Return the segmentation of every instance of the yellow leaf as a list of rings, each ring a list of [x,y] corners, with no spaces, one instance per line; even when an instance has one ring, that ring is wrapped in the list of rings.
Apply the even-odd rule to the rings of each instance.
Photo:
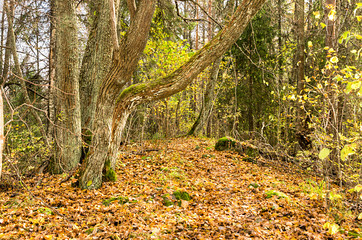
[[[362,189],[362,185],[360,184],[359,184],[355,186],[354,189],[355,192],[360,192]]]
[[[362,81],[361,83],[361,81],[355,81],[351,83],[351,88],[354,90],[356,90],[360,88],[361,86]]]
[[[313,11],[313,14],[317,20],[318,19],[320,18],[320,12],[319,11],[315,11],[314,13]]]
[[[328,19],[331,21],[334,21],[336,17],[336,12],[334,9],[330,11],[328,15]]]
[[[361,220],[362,218],[362,214],[361,212],[358,216],[358,220]]]
[[[323,229],[328,229],[328,234],[329,232],[332,236],[333,235],[338,232],[339,228],[340,227],[336,224],[334,223],[330,223],[328,222],[323,225]]]
[[[327,148],[323,148],[320,152],[319,154],[319,158],[322,160],[323,160],[327,157],[329,156],[330,152],[331,151]]]
[[[335,64],[336,63],[338,63],[338,58],[335,56],[331,58],[330,61],[331,62]]]
[[[336,224],[331,224],[331,225],[328,232],[332,235],[336,234],[339,230],[339,226]]]

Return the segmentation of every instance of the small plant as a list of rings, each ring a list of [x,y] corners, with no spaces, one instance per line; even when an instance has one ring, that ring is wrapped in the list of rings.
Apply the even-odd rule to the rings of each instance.
[[[253,188],[257,188],[261,186],[257,183],[250,183],[249,185],[249,189],[251,186]]]
[[[53,213],[53,211],[51,209],[47,208],[40,208],[37,210],[40,214],[41,213],[49,215],[52,215]]]
[[[318,183],[309,179],[307,179],[305,183],[303,183],[300,185],[303,191],[308,194],[313,196],[317,196],[320,198],[324,198],[325,194],[325,182],[323,181],[321,181]]]
[[[170,197],[169,194],[164,194],[166,195],[162,195],[163,201],[163,205],[167,207],[174,205],[173,201],[172,201],[168,198]]]
[[[265,198],[272,198],[273,196],[277,196],[279,198],[284,198],[289,199],[289,198],[285,193],[273,190],[272,190],[265,192]]]
[[[118,197],[112,197],[109,199],[107,199],[103,201],[103,205],[108,206],[113,202],[118,200],[118,203],[122,205],[129,202],[129,201],[128,197],[124,197],[120,196]]]
[[[183,191],[177,191],[179,190],[175,191],[174,190],[173,194],[177,200],[181,200],[190,201],[191,199],[190,195],[187,192]]]
[[[176,167],[174,168],[169,169],[172,171],[169,173],[169,177],[181,180],[185,178],[184,174],[182,170]]]

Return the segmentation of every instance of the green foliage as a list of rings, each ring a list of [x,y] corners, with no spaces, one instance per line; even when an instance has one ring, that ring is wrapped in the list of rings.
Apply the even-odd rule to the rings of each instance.
[[[182,201],[190,201],[191,199],[190,195],[185,191],[177,190],[175,191],[174,191],[172,195],[166,194],[162,195],[163,201],[163,205],[167,207],[175,205],[175,204],[180,207],[182,206]]]
[[[319,183],[309,179],[308,178],[305,182],[300,184],[301,189],[303,189],[304,193],[308,194],[312,197],[315,196],[319,198],[324,198],[325,196],[325,183],[324,181],[320,181]]]
[[[21,173],[24,173],[32,170],[45,159],[49,158],[51,154],[50,149],[46,145],[41,137],[40,128],[34,125],[30,125],[30,126],[20,122],[15,121],[10,125],[8,127],[9,134],[8,132],[6,143],[7,145],[5,148],[5,154],[12,160],[12,164],[18,166]],[[5,163],[4,166],[4,170],[11,170],[12,168]]]

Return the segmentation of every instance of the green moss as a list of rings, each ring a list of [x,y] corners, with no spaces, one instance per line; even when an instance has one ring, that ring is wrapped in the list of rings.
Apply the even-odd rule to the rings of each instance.
[[[174,203],[169,199],[169,195],[167,194],[166,194],[162,196],[163,200],[163,205],[168,207],[174,205]]]
[[[121,93],[118,97],[116,103],[120,102],[120,101],[128,95],[132,93],[132,94],[136,94],[141,92],[147,88],[147,87],[146,83],[138,83],[140,84],[135,84],[128,87],[121,92]]]
[[[173,194],[177,200],[181,200],[190,201],[191,199],[190,195],[187,192],[183,191],[174,191]]]
[[[115,201],[119,201],[117,202],[122,205],[129,202],[129,198],[128,197],[124,197],[121,196],[117,197],[112,197],[109,199],[107,199],[103,201],[103,205],[108,206],[113,202]]]
[[[215,146],[215,150],[220,151],[226,150],[227,149],[234,148],[236,145],[237,140],[236,142],[236,140],[230,137],[222,137],[224,138],[220,138],[217,142]]]
[[[117,181],[117,179],[116,172],[111,168],[110,164],[110,160],[108,158],[105,163],[104,169],[103,173],[104,171],[103,177],[103,181],[108,182],[113,182]]]
[[[273,190],[272,190],[265,192],[265,198],[270,198],[274,196],[277,196],[279,198],[284,198],[289,199],[289,197],[285,194],[282,192],[277,191]]]

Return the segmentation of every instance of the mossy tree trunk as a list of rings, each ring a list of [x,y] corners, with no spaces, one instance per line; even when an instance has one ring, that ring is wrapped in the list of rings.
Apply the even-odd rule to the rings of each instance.
[[[115,127],[113,121],[113,114],[118,96],[125,84],[129,83],[138,63],[140,57],[146,45],[153,15],[155,8],[155,0],[145,0],[139,2],[134,11],[129,29],[125,36],[121,40],[119,46],[113,46],[113,57],[111,63],[110,69],[101,82],[95,107],[93,125],[92,129],[93,133],[92,142],[88,155],[83,164],[79,178],[79,184],[81,188],[86,188],[90,189],[99,188],[102,182],[102,172],[105,162],[109,161],[112,169],[114,170],[117,156],[117,152],[120,142],[123,128],[129,115],[130,111],[123,111],[120,123]]]
[[[109,71],[112,61],[112,55],[114,47],[111,36],[112,32],[109,26],[110,10],[109,1],[99,0],[94,0],[89,2],[90,22],[92,23],[84,56],[82,62],[80,73],[80,96],[81,106],[82,128],[84,130],[89,130],[92,132],[92,128],[100,86],[101,82]],[[117,0],[116,0],[115,6],[119,5]]]
[[[51,171],[55,173],[67,172],[76,167],[80,160],[81,152],[81,120],[79,94],[79,56],[77,30],[77,20],[75,10],[77,2],[72,0],[55,0],[55,13],[57,25],[56,40],[56,54],[57,58],[56,65],[56,77],[54,94],[55,114],[55,156],[50,165]]]
[[[244,0],[239,6],[234,15],[224,29],[217,34],[215,38],[201,49],[187,62],[168,76],[149,82],[132,85],[124,90],[119,94],[122,89],[130,80],[133,73],[136,68],[139,58],[146,44],[151,21],[155,6],[155,1],[147,0],[138,2],[130,27],[127,33],[120,43],[119,48],[115,48],[113,54],[113,58],[110,70],[106,76],[102,81],[97,101],[94,121],[92,146],[88,155],[82,167],[79,178],[79,183],[81,188],[91,189],[100,188],[102,181],[102,170],[104,165],[107,160],[111,162],[111,167],[115,166],[116,155],[121,135],[130,112],[139,104],[165,98],[179,92],[187,87],[197,75],[213,62],[225,53],[239,37],[249,22],[261,7],[266,0]]]

